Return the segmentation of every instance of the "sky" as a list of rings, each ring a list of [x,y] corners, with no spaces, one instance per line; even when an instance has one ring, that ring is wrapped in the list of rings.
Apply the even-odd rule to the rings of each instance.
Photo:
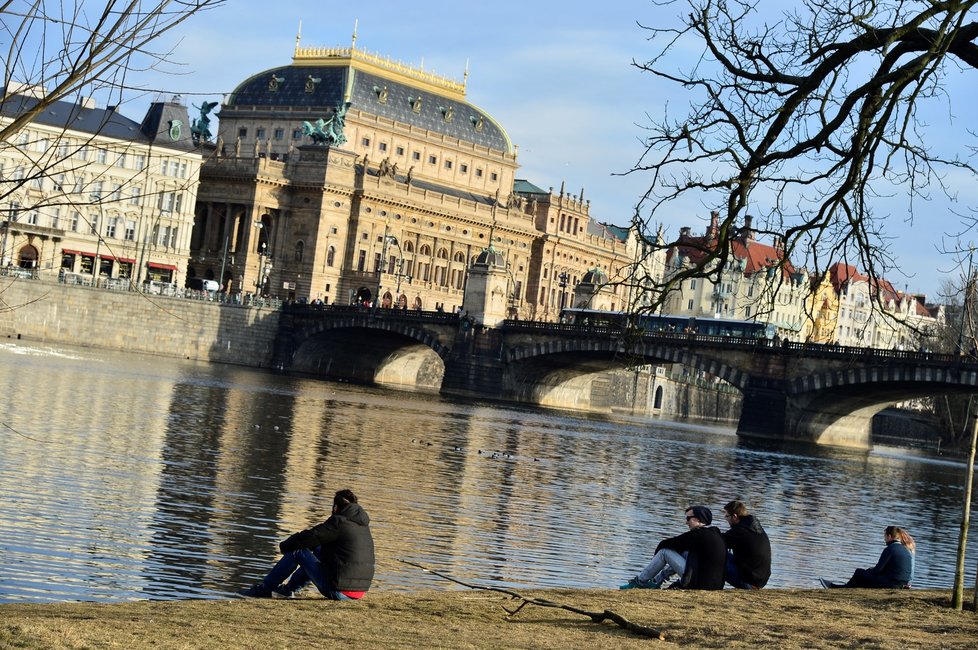
[[[272,3],[256,0],[229,0],[227,5],[194,17],[166,40],[173,64],[129,78],[145,87],[183,96],[188,105],[219,100],[251,75],[290,62],[300,21],[302,46],[349,47],[356,24],[357,48],[460,81],[468,68],[467,100],[496,118],[519,148],[517,175],[542,188],[558,190],[563,182],[568,192],[590,200],[593,219],[627,227],[635,206],[650,183],[647,175],[626,175],[641,155],[644,126],[673,106],[684,114],[690,100],[679,89],[635,68],[633,61],[645,61],[653,54],[644,25],[676,24],[685,3],[663,7],[650,0],[621,0],[599,3],[578,0],[517,2],[513,0],[453,4],[428,0],[331,3],[291,0]],[[959,229],[960,220],[949,213],[948,206],[936,203],[921,211],[927,217],[910,224],[898,214],[887,220],[887,234],[897,258],[897,271],[888,277],[898,289],[924,293],[936,300],[941,280],[954,270],[951,261],[937,251],[944,233]],[[702,234],[710,217],[707,207],[687,203],[662,217],[667,234],[674,236],[682,225]],[[972,73],[957,92],[972,98],[953,107],[973,111],[978,104],[978,86]],[[122,107],[121,111],[138,120],[155,93],[147,93]],[[952,186],[978,200],[975,178],[952,178]],[[952,142],[959,142],[961,126],[938,135]]]

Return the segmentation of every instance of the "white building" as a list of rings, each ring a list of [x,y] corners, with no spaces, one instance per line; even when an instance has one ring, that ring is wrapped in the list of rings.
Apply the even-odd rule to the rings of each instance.
[[[795,270],[788,259],[781,262],[784,255],[781,246],[764,244],[756,240],[749,216],[733,243],[729,263],[722,273],[719,282],[709,282],[702,278],[688,279],[668,297],[663,307],[663,313],[701,318],[721,318],[771,323],[775,325],[780,336],[790,340],[801,340],[802,327],[805,320],[805,307],[810,291],[809,278],[806,269]],[[665,277],[669,278],[685,268],[698,262],[715,243],[718,226],[718,214],[713,212],[710,227],[704,235],[693,235],[688,227],[681,229],[677,245],[669,249],[666,258]]]
[[[18,268],[30,274],[49,274],[88,284],[95,280],[126,285],[149,281],[184,285],[201,157],[194,142],[186,108],[177,99],[152,104],[141,124],[121,115],[114,107],[96,108],[91,100],[74,103],[59,101],[50,105],[25,127],[0,144],[0,229],[2,266]],[[32,87],[10,86],[0,103],[0,128],[37,104],[38,90]]]

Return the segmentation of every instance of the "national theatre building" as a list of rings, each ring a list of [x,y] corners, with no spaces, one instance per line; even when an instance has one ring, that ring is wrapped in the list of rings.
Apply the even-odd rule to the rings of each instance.
[[[352,47],[339,49],[304,48],[297,45],[292,64],[259,72],[236,87],[221,108],[218,141],[204,149],[187,278],[217,279],[228,292],[341,304],[378,302],[381,307],[452,311],[462,305],[470,265],[490,246],[509,277],[506,296],[511,317],[554,320],[562,307],[571,306],[577,285],[591,277],[620,278],[638,258],[635,241],[627,230],[596,222],[583,196],[543,189],[517,177],[517,148],[490,114],[466,102],[465,84],[415,69]],[[624,309],[630,298],[625,287],[611,284],[589,299],[593,308]]]

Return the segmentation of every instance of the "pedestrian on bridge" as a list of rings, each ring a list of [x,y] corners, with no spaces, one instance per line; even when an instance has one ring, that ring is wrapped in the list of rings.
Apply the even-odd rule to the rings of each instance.
[[[244,597],[269,598],[275,595],[290,599],[311,581],[324,597],[333,600],[358,600],[364,596],[371,584],[375,568],[374,546],[369,526],[369,516],[359,504],[356,496],[349,488],[335,492],[331,516],[324,522],[314,527],[294,534],[279,544],[282,557],[260,583],[237,592]]]

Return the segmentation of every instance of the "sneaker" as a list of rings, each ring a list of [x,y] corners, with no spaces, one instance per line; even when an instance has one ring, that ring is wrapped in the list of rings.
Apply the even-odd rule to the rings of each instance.
[[[620,586],[619,589],[623,590],[628,589],[660,589],[661,584],[652,579],[648,580],[642,580],[637,577],[631,579],[625,584]]]
[[[243,597],[254,598],[272,598],[272,591],[266,587],[261,583],[258,583],[250,587],[239,590],[237,594]]]
[[[280,598],[291,599],[295,598],[295,592],[291,591],[284,585],[281,585],[272,589],[272,593]]]

